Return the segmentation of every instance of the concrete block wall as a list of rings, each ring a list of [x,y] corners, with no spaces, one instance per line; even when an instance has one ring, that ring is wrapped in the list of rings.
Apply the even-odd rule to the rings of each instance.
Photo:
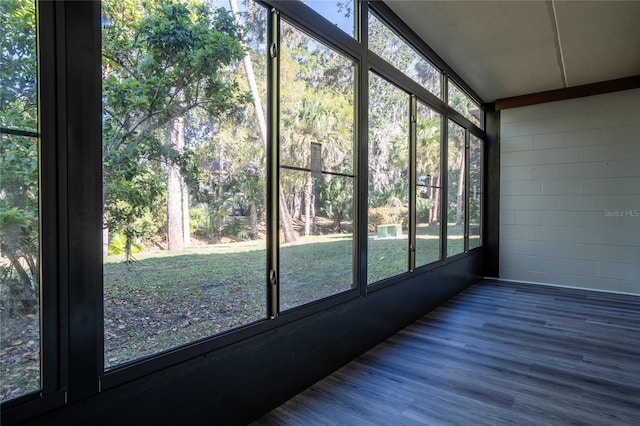
[[[499,278],[607,291],[640,294],[640,89],[504,110],[501,114],[500,265]]]

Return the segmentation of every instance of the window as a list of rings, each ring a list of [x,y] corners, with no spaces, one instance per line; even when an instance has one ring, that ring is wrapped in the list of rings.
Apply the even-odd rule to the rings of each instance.
[[[404,38],[401,26],[387,27],[383,6],[343,1],[270,2],[201,0],[104,0],[100,3],[0,0],[1,50],[0,93],[0,401],[13,418],[22,419],[71,402],[77,403],[125,383],[145,387],[140,377],[184,360],[218,355],[217,349],[287,324],[323,308],[358,298],[404,278],[415,268],[420,281],[426,265],[482,245],[482,135],[443,101],[442,74]],[[355,34],[354,7],[366,16],[371,5],[369,47],[315,20],[314,9],[347,34]],[[440,98],[429,96],[417,83]]]
[[[416,128],[416,254],[416,267],[441,259],[440,246],[440,234],[441,230],[440,215],[441,183],[441,131],[442,120],[441,116],[419,101],[417,105]]]
[[[266,171],[264,121],[266,66],[266,10],[250,2],[239,23],[228,10],[176,2],[124,2],[109,0],[103,2],[103,77],[104,273],[104,312],[105,366],[110,367],[266,318],[265,275],[265,181]],[[241,66],[244,58],[240,27],[245,31],[249,66]]]
[[[280,88],[281,101],[280,116],[280,202],[286,204],[280,207],[280,293],[281,311],[353,288],[354,159],[354,85],[355,67],[353,62],[282,21],[281,27]]]
[[[3,28],[0,69],[0,307],[0,401],[12,399],[40,389],[41,374],[40,367],[40,304],[39,247],[40,243],[39,224],[40,220],[39,197],[39,151],[35,5],[33,1],[19,0],[3,0],[0,4],[0,23]]]
[[[408,94],[370,72],[369,81],[369,118],[368,163],[369,169],[368,192],[368,284],[408,271],[409,182],[409,114],[410,98]]]
[[[483,140],[471,134],[469,145],[469,240],[469,249],[475,248],[482,245],[482,241],[481,237],[482,233],[483,181],[482,168],[483,158]]]
[[[480,106],[472,100],[454,84],[450,80],[448,83],[448,101],[449,105],[479,127],[483,128],[484,117],[483,112]]]
[[[328,20],[338,28],[351,36],[355,36],[355,18],[354,7],[355,5],[353,0],[342,1],[324,0],[302,0],[306,5],[317,12]]]
[[[374,15],[369,13],[369,49],[376,54],[394,66],[403,73],[418,83],[437,97],[441,97],[441,86],[442,76],[439,70],[437,69],[421,55]]]
[[[448,195],[447,218],[447,255],[450,256],[464,252],[465,206],[465,158],[466,132],[464,128],[456,124],[452,121],[449,121],[448,132]]]

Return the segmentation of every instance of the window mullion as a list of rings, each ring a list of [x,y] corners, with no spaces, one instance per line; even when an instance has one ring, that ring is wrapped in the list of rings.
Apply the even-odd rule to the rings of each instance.
[[[101,151],[101,46],[100,2],[65,2],[63,6],[65,23],[65,53],[61,78],[64,87],[62,103],[64,114],[59,117],[67,152],[67,177],[65,190],[68,228],[66,234],[60,237],[68,240],[67,251],[60,254],[60,260],[68,270],[68,283],[69,391],[69,402],[81,400],[99,392],[99,378],[103,370],[102,263],[101,247],[102,209],[101,172]]]
[[[449,131],[449,116],[447,111],[443,115],[441,126],[441,182],[440,186],[441,190],[440,197],[440,215],[441,227],[440,231],[441,251],[441,259],[448,258],[448,207],[449,199],[448,195],[449,175],[448,147]],[[446,98],[446,89],[444,95]]]
[[[268,100],[267,117],[269,128],[269,139],[267,143],[267,215],[268,219],[267,234],[267,314],[269,318],[276,318],[279,313],[279,285],[278,281],[279,269],[279,176],[279,142],[280,103],[279,88],[280,78],[279,74],[280,58],[280,16],[276,10],[272,8],[268,26],[268,37],[269,55],[267,67],[268,91],[267,96]]]
[[[409,143],[409,220],[409,236],[408,240],[409,244],[409,248],[408,271],[414,271],[416,262],[416,210],[417,206],[416,191],[416,174],[417,162],[416,158],[417,122],[417,98],[412,94],[410,104],[410,120]]]
[[[55,3],[43,1],[36,3],[38,42],[38,98],[40,145],[39,159],[40,163],[40,208],[41,212],[40,245],[41,280],[40,289],[41,313],[41,361],[42,375],[41,388],[44,395],[56,391],[66,385],[61,374],[61,363],[59,347],[61,347],[59,321],[60,307],[58,253],[58,232],[60,224],[58,206],[58,191],[56,143],[56,89],[56,73],[51,71],[56,67],[55,45],[56,41]]]
[[[358,65],[356,79],[357,96],[356,101],[356,155],[355,159],[356,175],[356,185],[355,200],[357,200],[355,213],[356,217],[355,224],[356,235],[354,255],[356,271],[354,279],[360,290],[360,295],[366,295],[368,288],[367,282],[368,254],[368,151],[369,125],[369,78],[368,55],[368,3],[359,1],[356,10],[358,14],[358,28],[361,45],[362,60]]]
[[[469,252],[469,231],[470,203],[469,205],[470,197],[470,193],[469,189],[470,185],[470,133],[468,129],[465,132],[465,138],[464,171],[465,178],[464,179],[464,191],[465,195],[464,210],[464,252]]]

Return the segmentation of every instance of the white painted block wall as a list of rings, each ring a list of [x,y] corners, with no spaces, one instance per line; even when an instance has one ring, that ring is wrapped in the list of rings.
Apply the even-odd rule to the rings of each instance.
[[[640,89],[505,110],[501,111],[500,259],[499,278],[607,291],[640,294]]]

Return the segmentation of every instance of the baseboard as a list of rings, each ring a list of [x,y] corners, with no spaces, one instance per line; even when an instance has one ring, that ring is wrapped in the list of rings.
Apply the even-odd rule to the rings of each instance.
[[[539,282],[527,281],[519,280],[507,279],[496,277],[485,277],[485,279],[508,283],[516,283],[536,285],[552,287],[565,288],[570,289],[590,291],[603,293],[614,294],[626,295],[631,296],[640,297],[640,294],[627,292],[598,289],[596,289],[558,284]]]

